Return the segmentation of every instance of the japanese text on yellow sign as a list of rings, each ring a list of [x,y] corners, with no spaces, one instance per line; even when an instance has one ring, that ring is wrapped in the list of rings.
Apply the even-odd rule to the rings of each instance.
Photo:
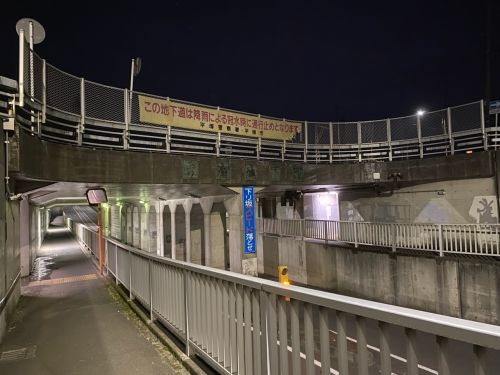
[[[292,140],[297,134],[301,132],[301,123],[292,121],[262,118],[258,116],[243,114],[220,109],[208,108],[167,99],[161,99],[139,95],[139,106],[140,122],[162,125],[167,125],[194,130],[198,130],[253,137],[282,140]]]

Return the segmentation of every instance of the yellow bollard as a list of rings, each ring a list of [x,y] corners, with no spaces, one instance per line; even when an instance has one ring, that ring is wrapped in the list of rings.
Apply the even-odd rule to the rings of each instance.
[[[290,283],[288,276],[288,267],[283,265],[279,265],[281,266],[278,266],[278,278],[280,283],[287,286],[291,284]],[[284,300],[289,302],[290,300],[290,298],[285,296],[284,295]]]

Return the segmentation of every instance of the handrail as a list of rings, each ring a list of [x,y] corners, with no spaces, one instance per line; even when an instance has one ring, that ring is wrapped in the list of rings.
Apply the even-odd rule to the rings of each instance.
[[[441,224],[427,223],[395,223],[306,219],[288,219],[258,218],[257,227],[260,233],[289,237],[295,237],[306,238],[328,242],[337,242],[352,243],[357,247],[361,244],[371,246],[391,248],[394,252],[397,248],[431,252],[437,252],[442,257],[446,253],[451,253],[486,256],[500,256],[500,224],[455,224],[445,223]]]
[[[483,100],[429,112],[422,116],[412,115],[385,119],[343,122],[305,121],[299,120],[303,130],[294,139],[285,141],[261,137],[250,137],[238,134],[212,133],[202,129],[196,130],[179,127],[176,122],[167,126],[141,122],[138,113],[137,95],[145,95],[159,99],[223,110],[224,108],[154,95],[134,92],[82,79],[54,67],[33,52],[33,59],[23,59],[24,75],[31,74],[33,79],[26,80],[24,97],[26,106],[34,111],[36,103],[53,110],[51,118],[45,119],[45,113],[41,113],[44,125],[39,127],[40,137],[75,143],[84,146],[181,153],[193,145],[197,132],[205,133],[212,141],[202,150],[194,148],[192,152],[196,154],[290,161],[325,163],[372,160],[392,160],[429,157],[482,150],[499,147],[500,141],[497,134],[500,130],[496,126],[485,128]],[[69,114],[81,119],[77,129],[72,129],[70,124],[60,124],[52,120],[59,115]],[[232,113],[257,117],[276,121],[285,119],[228,109]],[[115,124],[125,125],[118,140],[116,131],[111,134],[102,134]],[[243,150],[238,143],[248,143],[254,146]],[[220,142],[226,142],[230,149],[220,148]],[[71,134],[61,134],[56,131],[69,129]],[[24,44],[20,46],[29,54],[29,46]],[[92,124],[87,124],[86,118],[92,119]],[[176,129],[176,134],[171,133],[171,129]],[[34,82],[34,89],[28,86]],[[141,128],[131,128],[132,124]],[[40,82],[47,83],[40,87]],[[94,134],[98,130],[102,133]]]
[[[19,271],[17,275],[12,282],[7,291],[5,295],[0,301],[0,313],[1,315],[3,311],[6,306],[9,299],[14,289],[15,285],[19,282],[21,275],[21,271]]]
[[[391,374],[391,345],[397,345],[397,327],[404,328],[400,333],[407,347],[407,366],[409,374],[419,374],[418,350],[417,331],[435,336],[439,374],[451,374],[445,365],[460,357],[447,341],[459,341],[468,345],[473,353],[471,368],[464,372],[473,373],[473,367],[487,372],[486,351],[500,349],[500,327],[472,321],[295,286],[286,286],[275,282],[162,257],[142,251],[105,236],[106,268],[129,292],[131,299],[137,299],[150,313],[151,319],[160,321],[185,344],[186,355],[199,354],[219,373],[253,373],[257,374],[287,372],[291,353],[293,365],[302,366],[300,361],[305,361],[307,374],[316,373],[315,367],[321,367],[323,374],[336,373],[347,374],[350,366],[355,365],[362,372],[372,366],[380,366],[374,370],[386,374]],[[96,256],[97,252],[97,233],[68,219],[67,223],[78,239]],[[346,325],[348,318],[353,316],[357,334],[355,339],[347,336]],[[330,367],[332,349],[338,359],[338,370]],[[305,353],[296,350],[301,346],[299,324],[303,329]],[[378,330],[366,330],[368,320],[378,322]],[[374,333],[380,340],[380,348],[375,347]],[[367,344],[367,334],[373,335],[370,340],[371,346]],[[287,339],[291,338],[291,345],[282,345]],[[372,359],[380,355],[380,364]],[[313,333],[316,325],[320,333]],[[426,367],[424,371],[435,371]],[[333,314],[335,319],[328,318]]]

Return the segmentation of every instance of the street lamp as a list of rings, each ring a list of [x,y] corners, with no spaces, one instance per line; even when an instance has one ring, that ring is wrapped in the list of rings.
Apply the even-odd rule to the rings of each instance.
[[[421,116],[422,116],[427,112],[423,109],[418,109],[416,113],[416,115],[420,117]]]

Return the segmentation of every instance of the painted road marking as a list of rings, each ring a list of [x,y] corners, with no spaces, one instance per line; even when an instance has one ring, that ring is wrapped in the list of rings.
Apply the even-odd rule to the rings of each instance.
[[[418,368],[424,371],[426,371],[432,374],[437,375],[439,375],[437,371],[420,364],[418,364]],[[406,363],[408,361],[404,358],[391,353],[390,356],[395,359],[402,362]],[[380,348],[367,344],[367,348],[377,352],[380,352]],[[357,343],[357,340],[353,338],[347,336],[347,340],[352,342]],[[337,332],[333,330],[328,330],[336,335],[337,335]]]

